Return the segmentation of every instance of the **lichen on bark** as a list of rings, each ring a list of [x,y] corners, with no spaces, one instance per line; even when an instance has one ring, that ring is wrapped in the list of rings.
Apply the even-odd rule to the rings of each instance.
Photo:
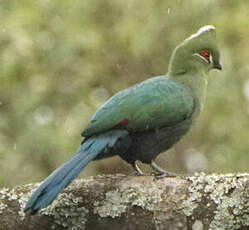
[[[204,230],[209,229],[213,230],[224,229],[247,229],[249,225],[249,174],[236,174],[218,175],[214,174],[208,175],[201,173],[190,177],[184,178],[168,178],[156,179],[152,176],[142,176],[108,175],[93,177],[82,180],[77,180],[70,186],[63,191],[51,205],[34,216],[26,216],[23,209],[32,192],[37,188],[38,184],[33,184],[22,186],[18,186],[12,189],[4,188],[0,190],[0,229],[8,230],[17,229],[21,230],[64,229],[78,230],[89,229],[110,229],[127,230],[134,229],[139,230],[170,229],[185,229]]]

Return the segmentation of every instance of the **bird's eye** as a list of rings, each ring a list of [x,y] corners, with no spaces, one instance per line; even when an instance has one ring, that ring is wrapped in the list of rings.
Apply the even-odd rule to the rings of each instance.
[[[203,58],[205,58],[210,64],[211,60],[210,61],[211,54],[209,50],[202,50],[200,54]]]

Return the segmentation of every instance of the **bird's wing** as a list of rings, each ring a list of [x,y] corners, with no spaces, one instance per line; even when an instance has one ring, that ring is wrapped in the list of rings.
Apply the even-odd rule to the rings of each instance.
[[[155,77],[116,94],[105,103],[93,116],[82,133],[83,136],[88,137],[94,135],[99,134],[111,129],[126,129],[130,132],[141,132],[162,127],[175,125],[176,124],[191,116],[194,109],[194,101],[190,89],[174,81],[166,79],[165,77]]]

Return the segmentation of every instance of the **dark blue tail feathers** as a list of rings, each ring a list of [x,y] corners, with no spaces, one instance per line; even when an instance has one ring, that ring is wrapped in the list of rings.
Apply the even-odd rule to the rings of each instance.
[[[73,181],[86,166],[86,165],[105,149],[108,148],[112,148],[119,139],[124,137],[128,135],[128,132],[124,130],[113,130],[100,135],[91,137],[84,142],[77,151],[70,159],[57,169],[48,177],[45,180],[42,184],[33,194],[26,205],[24,210],[26,211],[30,210],[30,214],[34,214],[41,209],[47,206],[56,198],[59,193]]]

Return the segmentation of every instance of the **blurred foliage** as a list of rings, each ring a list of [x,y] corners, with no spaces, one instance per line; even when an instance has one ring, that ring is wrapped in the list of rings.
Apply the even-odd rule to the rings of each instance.
[[[248,171],[249,152],[249,67],[248,63],[249,55],[249,1],[213,0],[200,1],[196,0],[149,0],[145,1],[133,0],[83,0],[52,0],[0,0],[1,5],[0,12],[0,185],[8,186],[42,180],[54,169],[71,156],[81,142],[80,134],[84,126],[98,107],[112,95],[122,89],[153,76],[165,73],[172,50],[178,43],[205,24],[214,24],[217,30],[224,68],[223,72],[212,71],[205,108],[198,122],[189,134],[167,154],[160,154],[160,166],[176,172],[185,172],[195,170],[203,170],[211,172],[239,172]],[[102,173],[131,172],[130,167],[117,157],[93,163],[81,175],[86,176]]]

